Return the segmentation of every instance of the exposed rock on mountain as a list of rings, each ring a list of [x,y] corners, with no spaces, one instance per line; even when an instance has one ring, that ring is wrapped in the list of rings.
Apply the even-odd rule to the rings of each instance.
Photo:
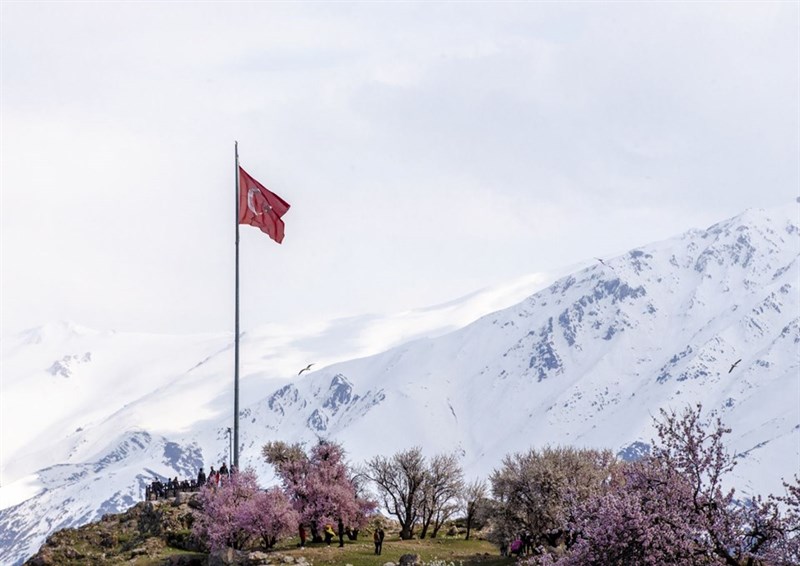
[[[449,333],[407,330],[414,339],[387,343],[385,351],[365,356],[357,343],[376,333],[375,318],[363,318],[365,333],[355,332],[356,320],[346,322],[346,338],[316,330],[300,338],[254,331],[242,338],[241,465],[255,467],[266,485],[275,479],[260,458],[260,447],[269,440],[312,442],[321,435],[341,442],[354,462],[420,445],[426,453],[457,452],[468,476],[486,476],[508,454],[551,443],[610,448],[626,459],[645,452],[653,435],[652,418],[659,410],[700,402],[731,427],[730,448],[741,460],[733,475],[736,487],[747,492],[778,493],[782,480],[800,469],[800,233],[797,204],[769,211],[753,210],[715,225],[596,262],[515,303]],[[47,534],[59,528],[74,527],[135,504],[152,478],[193,477],[201,465],[216,465],[229,459],[232,398],[230,336],[164,337],[93,332],[69,324],[26,333],[4,349],[5,377],[4,394],[45,409],[39,419],[26,423],[24,438],[3,437],[15,457],[4,463],[3,508],[0,512],[0,546],[15,564],[35,552]],[[301,361],[327,359],[339,363],[321,362],[298,378]],[[330,357],[337,346],[349,356]],[[91,352],[90,359],[74,358],[77,352]],[[53,359],[62,364],[53,375]],[[459,310],[453,303],[441,312]]]

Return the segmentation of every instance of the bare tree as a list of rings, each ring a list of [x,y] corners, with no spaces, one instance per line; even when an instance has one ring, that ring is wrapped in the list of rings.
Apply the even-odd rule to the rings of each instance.
[[[383,456],[377,456],[368,461],[365,465],[365,474],[376,486],[384,508],[397,519],[401,527],[400,537],[404,540],[412,538],[414,526],[419,517],[423,483],[425,478],[426,472],[425,460],[419,446],[408,450],[397,453],[390,458]]]
[[[303,462],[309,460],[301,443],[288,444],[282,441],[269,441],[262,448],[262,455],[267,463],[277,466],[284,465],[289,462]]]
[[[488,490],[486,481],[481,479],[476,479],[466,485],[459,497],[461,508],[465,513],[466,529],[466,533],[465,540],[469,540],[472,526],[480,512],[481,507],[485,506],[487,497]]]
[[[435,538],[442,525],[458,510],[457,498],[463,487],[463,472],[455,454],[440,454],[432,458],[426,472],[422,490],[422,502],[421,509],[422,529],[419,538],[426,538],[429,527],[432,527],[431,538]]]

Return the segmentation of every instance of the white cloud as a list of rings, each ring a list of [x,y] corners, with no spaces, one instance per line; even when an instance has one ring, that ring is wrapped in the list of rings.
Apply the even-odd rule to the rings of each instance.
[[[243,326],[369,311],[389,312],[439,302],[529,273],[624,249],[722,219],[745,209],[794,200],[799,183],[797,5],[784,3],[688,4],[337,4],[211,3],[75,4],[4,3],[2,23],[2,143],[3,329],[16,329],[54,318],[69,318],[92,326],[152,330],[225,330],[231,328],[233,304],[233,140],[239,140],[242,165],[290,202],[285,243],[279,248],[251,227],[241,228]]]

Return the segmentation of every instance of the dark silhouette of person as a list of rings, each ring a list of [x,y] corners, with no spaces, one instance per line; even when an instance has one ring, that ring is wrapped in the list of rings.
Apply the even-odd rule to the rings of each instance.
[[[223,463],[219,470],[219,474],[224,477],[229,475],[229,472],[225,462],[223,462]]]
[[[344,547],[344,527],[342,518],[340,517],[338,520],[337,527],[339,542],[339,547]]]
[[[382,552],[382,545],[384,540],[385,534],[384,530],[380,527],[379,527],[377,532],[378,532],[379,541],[378,544],[377,553],[379,556]]]
[[[524,531],[522,535],[523,551],[525,555],[531,554],[533,551],[533,538],[532,534],[528,531]]]
[[[202,487],[206,482],[206,475],[202,467],[201,467],[198,473],[197,479],[197,483],[198,487]]]
[[[380,549],[381,545],[380,536],[377,528],[376,528],[373,535],[373,540],[375,547],[375,552],[374,550],[375,555],[380,555]]]
[[[305,528],[303,524],[300,524],[299,527],[300,547],[305,547],[306,539],[306,532]]]

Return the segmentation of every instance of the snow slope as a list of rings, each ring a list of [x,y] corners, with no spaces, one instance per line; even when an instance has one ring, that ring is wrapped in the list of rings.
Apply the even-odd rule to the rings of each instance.
[[[486,316],[460,331],[435,339],[425,339],[399,346],[374,357],[336,364],[296,384],[290,384],[257,405],[252,414],[271,431],[301,431],[308,440],[316,434],[338,438],[355,453],[368,455],[376,430],[381,431],[379,445],[392,448],[422,444],[428,453],[456,449],[463,454],[466,469],[484,477],[508,453],[552,442],[623,449],[636,442],[649,442],[653,435],[652,418],[660,408],[678,408],[700,401],[735,429],[729,443],[743,458],[736,472],[738,486],[750,492],[779,492],[782,479],[800,470],[800,309],[798,271],[800,246],[796,207],[773,211],[751,211],[703,231],[695,231],[596,264],[563,279],[513,307]]]
[[[313,442],[318,436],[342,441],[353,462],[420,444],[427,454],[457,450],[468,476],[486,476],[506,454],[550,443],[609,447],[619,451],[651,441],[653,416],[663,407],[679,408],[700,401],[733,428],[729,446],[742,457],[734,481],[743,491],[779,492],[781,478],[800,470],[800,289],[798,205],[771,210],[752,210],[716,225],[595,262],[553,282],[554,276],[538,275],[444,305],[391,317],[365,316],[296,328],[262,327],[242,335],[241,458],[269,483],[273,478],[259,459],[259,447],[269,439]],[[230,419],[232,350],[231,335],[161,336],[99,332],[59,322],[24,333],[3,343],[2,484],[0,491],[0,542],[4,563],[15,564],[36,551],[49,531],[90,521],[137,502],[153,475],[191,477],[199,468],[227,460]],[[311,361],[316,371],[295,375]]]

